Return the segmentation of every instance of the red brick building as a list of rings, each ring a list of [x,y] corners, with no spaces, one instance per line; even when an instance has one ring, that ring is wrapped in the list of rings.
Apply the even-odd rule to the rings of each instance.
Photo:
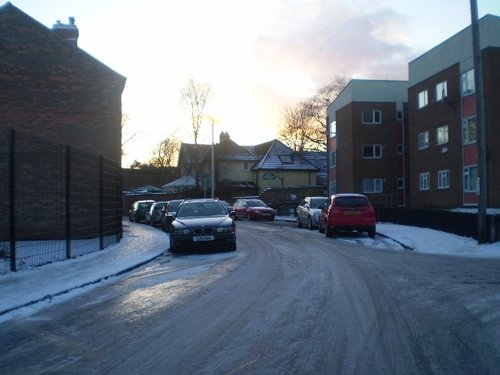
[[[69,26],[59,23],[51,30],[32,18],[10,3],[0,6],[0,126],[10,128],[27,130],[38,136],[60,144],[67,144],[79,149],[103,156],[118,163],[121,163],[121,97],[126,79],[84,51],[77,47],[78,30],[71,17]]]
[[[407,100],[407,81],[352,80],[328,108],[329,137],[328,148],[329,158],[330,194],[348,192],[366,193],[374,205],[386,207],[405,206],[405,183],[404,134],[405,104]]]
[[[353,192],[366,193],[378,207],[449,208],[478,206],[478,154],[475,92],[471,28],[468,27],[409,63],[409,81],[353,80],[328,108],[329,137],[328,141],[330,193]],[[488,15],[480,20],[480,42],[482,54],[487,157],[488,207],[500,207],[500,137],[500,37],[500,17]]]
[[[466,206],[474,206],[478,204],[477,186],[478,168],[478,152],[476,110],[476,96],[473,61],[471,28],[468,27],[416,59],[409,64],[408,115],[408,141],[410,205],[414,207],[437,207],[450,208]],[[500,207],[500,155],[497,151],[500,145],[500,53],[500,17],[488,15],[479,20],[482,57],[485,110],[485,124],[487,144],[488,184],[488,207]]]

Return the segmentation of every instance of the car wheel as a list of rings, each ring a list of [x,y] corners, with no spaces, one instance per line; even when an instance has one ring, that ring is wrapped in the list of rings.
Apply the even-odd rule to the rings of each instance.
[[[336,236],[335,229],[331,227],[325,226],[325,233],[326,237],[334,237]]]
[[[303,225],[299,219],[299,218],[298,216],[296,220],[297,226],[297,227],[301,228]]]
[[[237,244],[235,243],[233,244],[232,244],[227,247],[227,251],[236,251],[237,249]]]
[[[313,225],[312,222],[311,217],[308,217],[308,229],[311,230],[313,229]]]
[[[371,229],[368,231],[368,235],[370,238],[374,238],[376,234],[376,233],[375,229]]]
[[[321,220],[318,225],[318,231],[321,233],[325,233],[325,227],[324,229],[321,225]]]

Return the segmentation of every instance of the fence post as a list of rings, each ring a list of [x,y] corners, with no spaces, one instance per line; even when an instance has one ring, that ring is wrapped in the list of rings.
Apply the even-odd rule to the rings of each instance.
[[[99,158],[99,242],[100,250],[104,250],[104,211],[103,207],[104,201],[103,176],[103,158],[102,154]]]
[[[65,226],[66,248],[66,259],[70,259],[72,254],[71,253],[71,146],[66,145],[65,150]]]
[[[9,129],[9,235],[10,257],[10,270],[14,272],[17,271],[16,242],[16,232],[15,209],[15,176],[15,138],[16,134],[14,129]]]

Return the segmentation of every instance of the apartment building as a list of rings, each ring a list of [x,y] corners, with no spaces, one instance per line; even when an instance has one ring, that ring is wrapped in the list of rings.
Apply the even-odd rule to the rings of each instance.
[[[475,90],[471,26],[468,27],[409,63],[409,81],[352,80],[328,108],[329,140],[328,144],[330,193],[355,192],[367,194],[375,205],[382,207],[450,208],[478,206],[478,152]],[[488,207],[500,207],[500,127],[500,27],[500,16],[487,15],[479,21],[480,41],[483,72],[487,158]]]
[[[451,208],[478,205],[478,152],[476,110],[476,93],[475,89],[471,27],[468,27],[409,63],[408,114],[408,139],[407,154],[408,158],[409,204],[415,208],[434,207]],[[500,207],[500,154],[496,151],[500,145],[500,47],[500,17],[488,15],[480,20],[479,24],[482,61],[485,108],[485,124],[487,144],[488,192],[488,203],[490,207]]]
[[[331,104],[328,109],[329,138],[328,142],[330,193],[356,192],[369,195],[373,204],[385,207],[406,206],[404,127],[405,119],[405,105],[407,101],[407,81],[363,80],[352,80]]]

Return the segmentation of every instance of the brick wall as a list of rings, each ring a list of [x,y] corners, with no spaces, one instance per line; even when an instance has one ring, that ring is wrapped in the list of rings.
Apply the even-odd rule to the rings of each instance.
[[[66,144],[110,159],[119,163],[121,159],[121,96],[125,82],[125,78],[116,73],[82,50],[68,42],[12,5],[7,3],[0,10],[0,109],[2,126],[30,131],[35,135],[59,144]]]

